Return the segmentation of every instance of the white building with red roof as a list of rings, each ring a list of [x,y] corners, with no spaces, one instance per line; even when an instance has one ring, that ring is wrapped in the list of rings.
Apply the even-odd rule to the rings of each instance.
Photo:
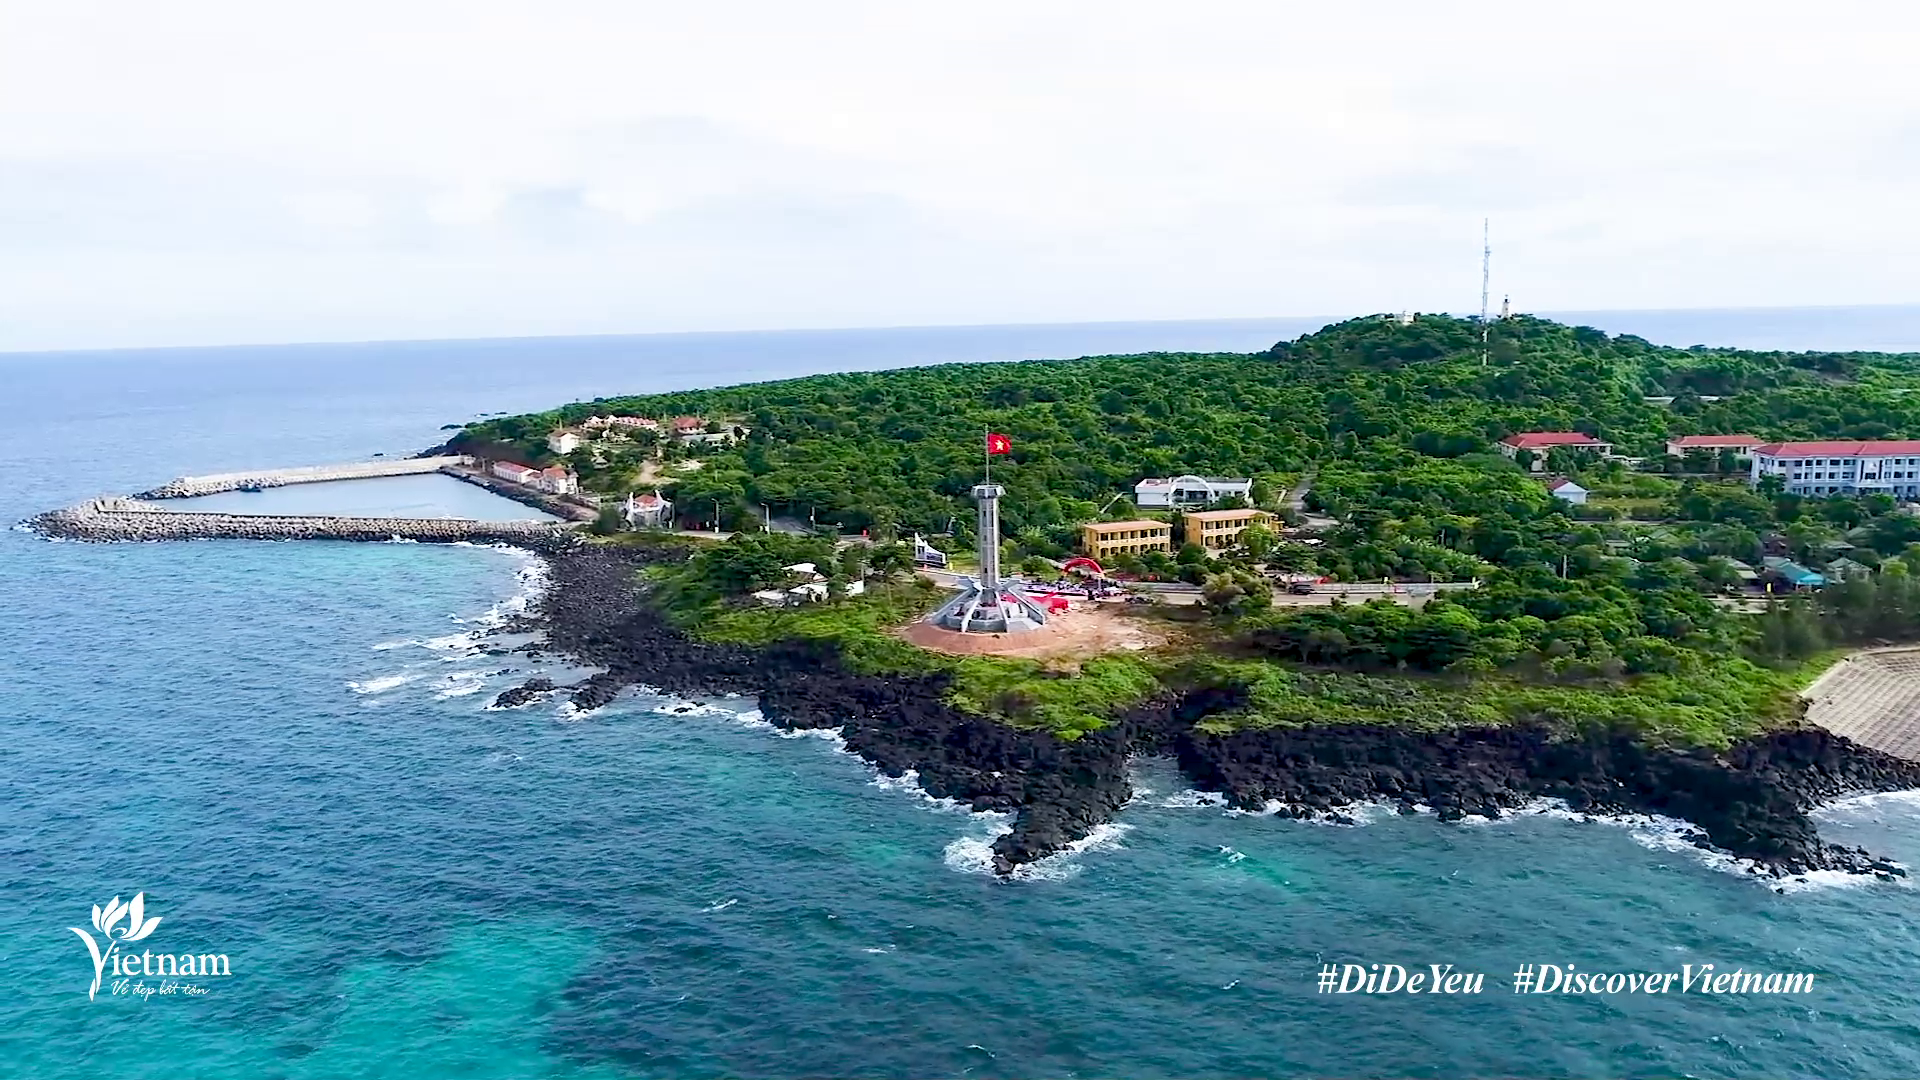
[[[496,461],[491,466],[491,471],[495,476],[513,483],[536,487],[539,487],[540,471],[527,466],[509,461]]]
[[[1612,444],[1580,432],[1525,432],[1511,435],[1499,441],[1496,446],[1503,455],[1516,460],[1522,450],[1533,453],[1531,470],[1537,472],[1545,470],[1545,459],[1550,450],[1561,449],[1588,452],[1604,457],[1612,455]]]
[[[577,494],[579,490],[577,475],[570,470],[559,466],[552,466],[540,470],[537,485],[542,490],[555,495],[566,495]]]
[[[1583,505],[1587,502],[1589,491],[1571,479],[1562,477],[1547,483],[1548,491],[1557,498],[1574,505]]]
[[[1689,451],[1698,450],[1717,457],[1722,451],[1731,450],[1739,461],[1749,459],[1754,448],[1765,444],[1766,440],[1749,434],[1732,434],[1728,435],[1691,435],[1669,438],[1666,443],[1666,455],[1674,457],[1684,457]]]
[[[662,527],[671,521],[673,504],[656,491],[648,494],[631,493],[623,506],[623,515],[629,527],[640,528]]]
[[[1750,481],[1757,486],[1764,476],[1779,477],[1784,491],[1795,494],[1822,495],[1885,494],[1901,498],[1920,497],[1920,440],[1831,440],[1821,441],[1767,443],[1751,450]]]

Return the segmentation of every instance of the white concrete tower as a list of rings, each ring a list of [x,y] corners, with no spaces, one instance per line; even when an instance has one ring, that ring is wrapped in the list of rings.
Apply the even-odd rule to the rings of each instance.
[[[977,502],[977,526],[979,573],[979,587],[989,594],[997,593],[1001,587],[998,500],[1004,493],[1004,489],[997,484],[985,483],[975,486],[971,491]]]
[[[972,491],[977,503],[979,569],[977,576],[960,576],[958,592],[928,618],[934,624],[953,630],[971,633],[1016,633],[1036,629],[1048,622],[1048,611],[1018,589],[1008,588],[1001,576],[998,501],[1005,491],[1001,486],[988,482],[974,486]]]

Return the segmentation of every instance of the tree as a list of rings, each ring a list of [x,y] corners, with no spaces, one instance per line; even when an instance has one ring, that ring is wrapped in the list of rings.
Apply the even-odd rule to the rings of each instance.
[[[1271,530],[1261,525],[1250,525],[1239,534],[1239,544],[1244,547],[1251,558],[1257,561],[1264,561],[1274,548],[1277,538]]]
[[[868,566],[884,580],[890,580],[898,574],[909,572],[914,568],[912,553],[904,543],[897,541],[875,545],[867,555]]]

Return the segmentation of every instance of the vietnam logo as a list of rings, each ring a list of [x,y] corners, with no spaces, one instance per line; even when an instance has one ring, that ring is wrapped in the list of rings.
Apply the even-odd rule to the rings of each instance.
[[[105,906],[93,905],[91,924],[102,940],[77,926],[68,928],[84,941],[93,962],[95,974],[89,988],[89,1000],[95,999],[106,973],[126,977],[114,985],[114,993],[130,992],[143,998],[152,993],[170,994],[182,990],[187,997],[206,992],[196,985],[165,981],[156,989],[149,989],[144,982],[134,987],[125,984],[133,976],[208,977],[230,976],[230,962],[226,954],[157,954],[146,950],[136,956],[121,947],[150,937],[162,920],[159,916],[146,917],[143,891],[124,905],[117,895]]]

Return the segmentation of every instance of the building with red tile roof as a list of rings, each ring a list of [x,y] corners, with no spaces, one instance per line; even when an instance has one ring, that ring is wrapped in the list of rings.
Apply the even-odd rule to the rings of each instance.
[[[1612,454],[1612,444],[1580,432],[1525,432],[1511,435],[1499,441],[1495,446],[1504,456],[1516,459],[1521,451],[1529,451],[1535,456],[1530,469],[1537,472],[1545,470],[1545,454],[1554,449],[1566,449],[1592,452],[1604,457]]]
[[[1830,495],[1883,494],[1905,499],[1920,497],[1920,440],[1826,440],[1818,441],[1768,443],[1752,449],[1750,481],[1757,486],[1766,477],[1779,477],[1782,489],[1790,493],[1821,496]]]
[[[1749,434],[1730,434],[1726,435],[1688,435],[1669,438],[1666,443],[1666,452],[1669,456],[1682,457],[1690,450],[1699,450],[1714,454],[1724,450],[1733,450],[1737,457],[1744,458],[1756,447],[1765,444],[1766,440]]]

